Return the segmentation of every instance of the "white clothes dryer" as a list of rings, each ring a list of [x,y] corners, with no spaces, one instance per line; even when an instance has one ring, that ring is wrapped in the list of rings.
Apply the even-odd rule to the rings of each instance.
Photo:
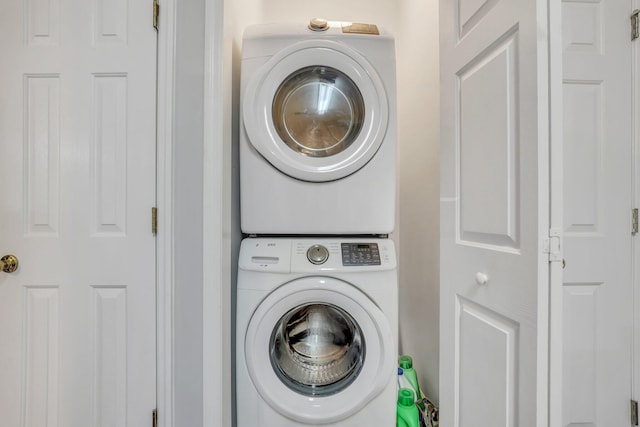
[[[244,32],[241,69],[240,161],[241,226],[245,234],[292,234],[296,235],[337,234],[387,234],[393,231],[395,218],[396,130],[395,44],[392,35],[374,25],[314,20],[310,25],[270,24],[251,26]]]
[[[316,425],[339,427],[388,427],[396,424],[396,412],[398,296],[396,257],[393,242],[388,239],[319,239],[249,238],[241,243],[237,289],[236,346],[236,410],[238,427],[294,427]]]

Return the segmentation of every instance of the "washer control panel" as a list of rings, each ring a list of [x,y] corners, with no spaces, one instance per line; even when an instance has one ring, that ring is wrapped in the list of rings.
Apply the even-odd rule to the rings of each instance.
[[[377,243],[366,243],[350,242],[348,243],[341,243],[342,262],[343,266],[358,266],[381,265],[380,251]]]
[[[372,238],[368,239],[356,238],[328,238],[316,237],[296,239],[286,238],[254,238],[250,237],[242,241],[239,257],[239,269],[247,271],[260,271],[276,273],[288,273],[349,272],[369,272],[391,270],[397,267],[394,245],[392,239]]]

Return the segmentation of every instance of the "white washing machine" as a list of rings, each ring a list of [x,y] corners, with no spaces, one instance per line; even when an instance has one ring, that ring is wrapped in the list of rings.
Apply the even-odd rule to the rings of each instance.
[[[246,234],[387,234],[393,231],[395,218],[396,132],[395,45],[392,35],[374,25],[313,20],[311,24],[268,24],[249,27],[244,34],[241,68],[240,161],[241,229]]]
[[[387,239],[319,239],[247,238],[241,244],[237,290],[236,357],[237,427],[288,427],[313,425],[366,427],[389,427],[396,424],[396,412],[398,293],[396,260],[393,242]]]

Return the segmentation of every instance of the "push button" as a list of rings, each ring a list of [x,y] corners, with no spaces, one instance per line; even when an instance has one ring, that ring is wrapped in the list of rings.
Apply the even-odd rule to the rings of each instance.
[[[322,264],[326,262],[329,256],[329,251],[325,246],[319,245],[312,245],[307,251],[307,259],[312,263],[316,265]]]

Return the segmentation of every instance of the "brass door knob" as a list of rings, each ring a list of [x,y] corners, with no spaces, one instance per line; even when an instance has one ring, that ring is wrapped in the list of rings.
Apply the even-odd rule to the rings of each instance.
[[[14,255],[9,254],[4,256],[0,259],[0,267],[3,272],[8,273],[12,273],[18,269],[19,263],[18,258]]]

